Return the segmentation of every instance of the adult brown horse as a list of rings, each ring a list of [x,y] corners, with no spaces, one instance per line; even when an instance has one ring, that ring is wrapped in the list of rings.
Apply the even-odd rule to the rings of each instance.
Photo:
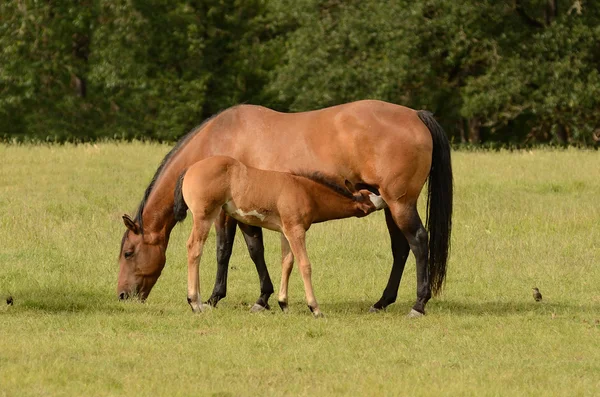
[[[417,299],[411,312],[412,316],[424,314],[427,301],[443,287],[450,243],[453,191],[450,147],[446,135],[431,113],[375,100],[365,100],[308,112],[285,114],[259,106],[243,105],[228,109],[210,119],[181,139],[164,159],[147,189],[134,220],[124,215],[126,230],[121,244],[119,281],[117,293],[122,300],[134,292],[143,300],[147,297],[165,265],[165,255],[170,233],[176,222],[174,214],[174,190],[179,175],[192,164],[207,157],[218,155],[230,156],[249,166],[265,170],[316,172],[339,177],[339,183],[348,180],[358,188],[368,186],[376,188],[389,206],[385,211],[393,255],[392,271],[381,299],[372,306],[371,310],[383,309],[396,300],[398,289],[408,254],[411,249],[416,257],[417,283]],[[222,212],[216,223],[217,239],[217,279],[209,303],[214,305],[226,295],[227,270],[237,222]],[[268,308],[268,299],[274,290],[265,264],[261,229],[240,225],[253,260],[256,265],[261,283],[261,295],[254,308]],[[427,232],[417,211],[417,199],[428,177],[427,217]]]
[[[298,261],[305,289],[306,301],[311,312],[318,318],[322,315],[312,287],[311,266],[306,249],[305,234],[313,223],[356,216],[363,217],[374,211],[385,208],[382,198],[365,189],[358,191],[346,180],[347,189],[341,187],[322,174],[304,175],[294,175],[290,173],[262,170],[247,166],[228,156],[213,156],[195,163],[182,174],[175,189],[175,216],[178,221],[185,219],[188,208],[193,215],[193,226],[188,242],[188,302],[195,313],[203,311],[199,285],[199,266],[205,243],[212,225],[222,210],[239,222],[280,232],[282,247],[282,273],[279,300],[280,307],[286,312],[288,301],[287,293],[289,277],[292,269],[294,256]]]

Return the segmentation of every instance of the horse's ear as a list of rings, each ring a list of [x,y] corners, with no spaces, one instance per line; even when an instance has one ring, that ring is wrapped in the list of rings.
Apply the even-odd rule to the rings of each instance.
[[[344,182],[347,189],[352,193],[356,193],[356,189],[355,188],[350,181],[346,180]]]
[[[139,226],[131,219],[129,215],[125,214],[122,217],[125,225],[129,230],[135,234],[139,234],[140,230]]]

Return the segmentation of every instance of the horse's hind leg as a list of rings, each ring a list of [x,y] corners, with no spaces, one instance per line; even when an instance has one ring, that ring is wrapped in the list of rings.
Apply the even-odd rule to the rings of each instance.
[[[292,252],[288,241],[282,233],[281,236],[282,266],[282,271],[280,288],[279,292],[278,301],[280,307],[284,312],[288,312],[288,291],[289,279],[293,266],[294,261],[294,257]]]
[[[406,238],[395,222],[393,217],[389,208],[385,208],[385,214],[386,222],[390,236],[393,259],[392,269],[389,278],[388,282],[380,300],[371,307],[370,311],[375,312],[384,309],[389,305],[395,302],[396,300],[401,279],[410,250],[409,244]]]
[[[200,292],[199,271],[199,267],[204,245],[215,217],[207,218],[194,217],[193,229],[188,240],[187,246],[188,252],[188,285],[187,300],[189,304],[194,312],[201,312],[203,309]]]
[[[240,228],[243,233],[244,238],[247,245],[250,256],[256,267],[259,277],[261,294],[256,302],[251,309],[252,312],[257,312],[270,309],[268,301],[274,290],[273,286],[266,264],[264,257],[264,247],[262,229],[259,227],[246,225],[241,223],[239,223]]]
[[[417,300],[408,317],[418,317],[425,314],[425,307],[431,296],[431,289],[429,280],[428,257],[428,236],[416,208],[416,204],[408,205],[396,204],[390,206],[391,213],[396,223],[406,238],[411,250],[415,256],[416,262],[417,284]]]
[[[225,211],[221,211],[215,223],[216,233],[216,241],[217,247],[216,251],[217,257],[217,270],[214,288],[211,296],[206,303],[216,308],[218,303],[221,299],[225,298],[227,290],[227,285],[228,269],[234,241],[236,230],[237,221],[226,214]]]

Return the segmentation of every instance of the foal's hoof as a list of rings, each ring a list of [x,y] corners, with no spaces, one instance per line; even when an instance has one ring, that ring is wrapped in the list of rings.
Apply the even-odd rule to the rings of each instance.
[[[252,313],[256,313],[265,311],[270,309],[267,304],[267,307],[259,305],[260,304],[256,303],[251,307],[250,312]]]
[[[318,307],[314,308],[312,306],[308,305],[309,308],[315,319],[316,318],[321,318],[325,316],[323,314]]]
[[[281,309],[284,313],[287,313],[289,311],[288,304],[287,302],[282,301],[278,301],[278,303]]]
[[[411,309],[411,310],[407,316],[407,318],[419,318],[424,316],[425,314],[418,311],[414,309]]]
[[[212,310],[213,307],[207,304],[192,302],[191,303],[188,299],[188,302],[191,308],[194,313],[201,313],[207,311]]]
[[[378,313],[384,311],[384,308],[376,308],[375,306],[371,306],[369,310],[369,313]]]

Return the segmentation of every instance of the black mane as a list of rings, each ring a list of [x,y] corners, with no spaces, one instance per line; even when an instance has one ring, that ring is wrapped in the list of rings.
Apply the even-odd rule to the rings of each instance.
[[[143,212],[148,198],[153,189],[155,183],[166,165],[178,150],[188,142],[191,137],[201,130],[201,128],[211,119],[208,119],[198,126],[192,129],[191,131],[181,138],[162,160],[145,192],[137,211],[134,220],[140,227],[143,234]],[[126,229],[121,242],[121,252],[122,250],[129,230]]]
[[[292,172],[292,176],[293,175],[306,178],[328,188],[338,194],[349,199],[356,200],[355,196],[345,187],[340,186],[335,182],[335,178],[324,174],[319,172]]]
[[[192,129],[189,133],[182,137],[163,159],[161,162],[154,175],[144,194],[144,196],[139,206],[134,220],[138,223],[143,232],[143,223],[142,216],[147,200],[153,189],[155,183],[165,167],[176,153],[194,136],[210,121],[223,112],[220,112],[207,119],[198,126]]]
[[[168,163],[181,148],[207,124],[207,123],[220,114],[219,112],[204,121],[198,126],[192,129],[191,131],[181,138],[162,160],[146,190],[137,210],[134,220],[140,227],[143,234],[143,212],[148,199],[154,187],[155,183]],[[125,239],[124,235],[122,246]]]
[[[206,121],[199,126],[193,129],[187,134],[181,138],[162,160],[153,177],[151,181],[145,191],[143,198],[140,203],[134,219],[135,222],[138,223],[143,232],[143,212],[147,201],[149,197],[158,178],[167,164],[171,159],[190,139],[192,137],[203,127]]]
[[[213,116],[194,128],[179,140],[175,145],[162,160],[146,190],[133,220],[139,225],[143,235],[143,212],[148,199],[153,189],[154,185],[164,168],[171,159],[190,139],[192,137],[201,130],[204,125],[214,117]],[[121,242],[121,252],[123,249],[124,243],[129,230],[126,229]]]

